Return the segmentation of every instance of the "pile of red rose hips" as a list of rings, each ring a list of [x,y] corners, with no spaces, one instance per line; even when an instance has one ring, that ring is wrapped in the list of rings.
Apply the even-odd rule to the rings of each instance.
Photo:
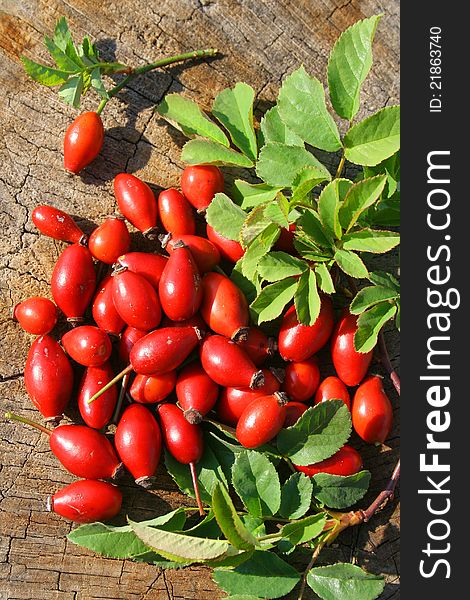
[[[131,174],[118,174],[113,186],[121,215],[146,236],[155,236],[158,222],[167,234],[160,239],[168,255],[130,251],[130,236],[124,218],[109,217],[87,237],[69,215],[51,206],[37,206],[31,218],[42,234],[70,243],[57,260],[50,283],[55,304],[46,298],[32,297],[15,306],[14,315],[26,332],[38,335],[29,350],[24,376],[27,393],[46,420],[58,424],[73,394],[73,361],[86,368],[78,388],[77,404],[85,425],[63,425],[51,430],[33,423],[50,436],[50,448],[67,470],[81,479],[53,495],[49,507],[62,516],[82,523],[110,519],[120,511],[121,493],[115,485],[101,480],[115,479],[124,465],[139,484],[148,487],[153,484],[163,444],[177,461],[190,466],[197,494],[195,465],[204,453],[201,420],[213,410],[217,421],[236,428],[236,437],[245,448],[256,448],[274,438],[282,428],[293,424],[309,406],[332,398],[342,399],[351,411],[348,386],[358,386],[352,405],[352,419],[355,430],[368,443],[384,442],[391,428],[392,410],[378,375],[365,378],[373,353],[359,354],[353,349],[356,317],[345,311],[335,325],[331,299],[324,295],[319,317],[313,326],[300,325],[293,305],[283,317],[277,340],[270,339],[258,328],[251,326],[247,301],[238,287],[216,267],[222,259],[234,263],[244,254],[240,244],[222,237],[207,224],[207,238],[196,234],[196,210],[204,210],[223,187],[223,176],[215,166],[192,166],[182,171],[181,193],[175,189],[163,190],[156,201],[150,186]],[[348,476],[363,468],[359,452],[346,445],[335,455],[319,464],[297,468],[310,476],[321,471]],[[338,376],[321,379],[315,354],[331,339],[331,356]],[[73,327],[57,342],[49,333],[56,324],[59,308]],[[278,369],[261,368],[277,350],[286,364],[282,378]],[[121,398],[128,387],[132,402],[121,413],[116,382],[122,378]],[[98,283],[95,260],[114,269]],[[117,424],[113,446],[102,431],[113,419]],[[116,377],[111,364],[111,354],[124,368]],[[199,347],[199,360],[187,361]]]

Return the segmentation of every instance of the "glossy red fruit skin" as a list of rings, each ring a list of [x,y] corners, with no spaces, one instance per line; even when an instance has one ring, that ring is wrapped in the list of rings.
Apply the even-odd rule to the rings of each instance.
[[[159,329],[148,334],[136,342],[130,352],[129,356],[132,367],[136,373],[147,375],[159,374],[174,370],[179,367],[188,356],[196,347],[199,341],[199,334],[196,328],[190,327],[186,327],[170,328],[168,327]]]
[[[82,425],[62,425],[52,431],[49,439],[51,451],[68,471],[78,477],[89,479],[103,479],[115,477],[120,467],[120,463],[112,445],[105,435],[92,428]]]
[[[170,454],[179,462],[183,464],[197,463],[202,456],[204,448],[202,430],[199,425],[190,424],[185,418],[182,410],[174,404],[165,403],[158,405],[157,410],[161,425],[164,445]]]
[[[274,395],[263,396],[256,399],[245,408],[236,426],[236,436],[239,442],[246,448],[256,448],[272,440],[279,432],[283,427],[286,416],[286,409],[285,404],[281,404],[275,393]]]
[[[279,352],[284,360],[289,361],[303,361],[309,358],[319,351],[327,342],[330,336],[334,326],[334,317],[333,308],[331,300],[328,296],[322,296],[320,313],[315,323],[311,326],[306,326],[299,323],[296,312],[295,306],[290,307],[285,315],[281,324],[278,340],[278,344]]]
[[[281,385],[278,379],[267,369],[263,369],[265,380],[264,385],[255,390],[248,388],[227,387],[222,388],[216,408],[217,416],[219,421],[231,426],[235,427],[244,410],[252,401],[260,397],[272,394],[280,390]]]
[[[88,480],[81,480],[72,483],[54,494],[50,499],[50,510],[67,519],[80,523],[91,523],[97,521],[106,521],[116,516],[121,509],[122,495],[118,488],[109,483],[100,481]]]
[[[182,321],[173,321],[166,316],[162,320],[161,327],[196,327],[201,333],[205,333],[207,330],[207,326],[205,322],[202,318],[199,313],[198,313],[189,319]]]
[[[302,466],[294,465],[295,469],[311,477],[319,473],[325,473],[335,475],[346,476],[353,475],[360,471],[363,467],[362,459],[360,455],[355,449],[348,445],[344,445],[341,449],[332,456],[320,462],[306,466]]]
[[[99,367],[109,360],[111,354],[112,348],[111,342],[108,335],[97,327],[85,325],[73,329],[65,333],[62,337],[61,342],[65,350],[70,357],[78,363],[87,367]]]
[[[171,254],[174,246],[178,241],[182,241],[189,249],[198,267],[200,273],[205,273],[212,270],[220,261],[220,253],[217,247],[210,241],[202,237],[194,235],[181,235],[172,236],[163,242],[168,253]]]
[[[303,361],[293,362],[289,363],[285,369],[285,378],[283,383],[282,390],[288,395],[291,400],[298,402],[306,402],[312,398],[318,387],[320,380],[320,372],[316,358],[312,357]]]
[[[168,397],[175,387],[176,381],[176,371],[172,370],[158,375],[137,375],[134,380],[130,388],[129,392],[132,398],[137,402],[143,404],[149,404],[161,402]]]
[[[96,276],[91,253],[87,248],[74,243],[62,252],[53,270],[51,281],[51,290],[54,301],[69,320],[81,320],[94,295],[96,284]]]
[[[121,363],[127,365],[129,362],[129,355],[132,348],[137,341],[147,335],[147,332],[138,329],[133,327],[127,326],[122,333],[119,342],[118,349],[118,353]]]
[[[28,394],[36,407],[47,421],[53,421],[60,420],[72,394],[73,382],[73,370],[67,357],[58,343],[51,336],[45,335],[37,338],[33,343],[29,351],[25,366],[24,377],[25,386]]]
[[[176,395],[180,406],[190,423],[197,423],[201,421],[203,417],[211,411],[217,400],[219,392],[219,387],[206,373],[199,363],[195,362],[184,367],[179,374],[176,383]]]
[[[50,332],[54,327],[57,321],[58,315],[57,306],[47,298],[34,296],[27,299],[21,302],[14,307],[13,316],[24,330],[29,333],[37,335],[44,335]]]
[[[160,428],[153,414],[145,407],[139,404],[131,404],[124,412],[117,426],[114,441],[119,456],[138,484],[144,487],[150,487],[154,480],[154,476],[160,460],[162,445],[162,438]]]
[[[90,427],[96,429],[101,429],[109,423],[113,415],[117,400],[118,395],[116,386],[113,386],[91,403],[86,402],[115,376],[109,361],[102,365],[98,367],[88,367],[82,377],[78,393],[77,402],[80,413],[85,423]]]
[[[342,399],[349,411],[351,408],[351,402],[349,393],[345,385],[338,377],[330,376],[323,380],[320,384],[315,394],[314,403],[315,405],[321,402],[333,399]]]
[[[118,335],[126,325],[123,319],[121,318],[114,305],[113,296],[113,279],[111,275],[107,275],[100,283],[92,304],[92,315],[95,322],[99,328],[109,334]]]
[[[376,444],[384,442],[390,433],[393,421],[393,410],[389,399],[384,390],[381,378],[375,374],[367,378],[357,389],[353,399],[351,415],[354,429],[359,436],[366,442]]]
[[[143,331],[149,331],[157,327],[161,320],[162,315],[160,302],[155,288],[142,276],[127,270],[113,274],[113,299],[115,307],[118,313],[127,325],[137,328]]]
[[[333,333],[331,341],[331,353],[334,367],[339,378],[348,386],[355,386],[359,384],[365,376],[367,372],[373,356],[373,350],[366,353],[358,353],[354,347],[354,336],[357,329],[357,316],[349,313],[346,309],[337,324]]]
[[[269,338],[263,331],[256,327],[249,327],[246,339],[243,339],[237,342],[241,348],[245,351],[257,367],[262,366],[268,357],[273,356],[277,348],[277,343],[273,338]]]
[[[157,204],[152,190],[147,184],[132,174],[122,173],[116,176],[114,180],[114,191],[119,209],[126,219],[140,231],[144,233],[150,232],[157,224]]]
[[[222,173],[216,166],[208,165],[197,165],[195,166],[189,166],[184,169],[181,178],[181,189],[186,199],[198,210],[203,210],[207,208],[216,193],[224,191],[224,181]]]
[[[97,157],[102,147],[104,140],[104,127],[100,116],[95,112],[90,111],[80,115],[71,123],[66,132],[64,139],[64,170],[77,174]]]
[[[167,232],[171,232],[173,235],[184,234],[194,235],[196,228],[195,219],[193,209],[191,205],[184,196],[177,189],[171,188],[160,192],[158,199],[158,213],[160,221]]]
[[[211,379],[220,385],[227,387],[250,387],[253,389],[259,388],[264,382],[264,374],[258,370],[246,353],[236,344],[225,337],[220,335],[212,335],[205,338],[201,345],[200,354],[201,363],[205,371]]]
[[[286,428],[294,425],[297,421],[302,415],[309,407],[305,403],[301,402],[293,401],[294,402],[289,402],[285,405],[286,411],[286,416],[283,427]]]
[[[129,252],[117,258],[117,264],[127,268],[131,272],[135,273],[142,276],[157,290],[161,276],[168,260],[168,257],[158,254],[139,252]]]
[[[236,241],[228,239],[217,232],[207,223],[206,232],[208,238],[218,249],[222,258],[231,262],[235,263],[244,256],[245,252],[240,243]]]
[[[72,243],[84,242],[86,239],[86,235],[68,214],[54,207],[46,205],[40,205],[33,210],[32,217],[32,221],[40,232],[51,238]]]
[[[183,321],[189,319],[194,316],[199,309],[203,296],[203,291],[201,283],[201,278],[197,266],[187,246],[181,245],[181,247],[175,247],[172,252],[160,279],[158,293],[163,311],[172,321]]]
[[[203,297],[200,309],[200,314],[213,332],[235,340],[239,337],[247,334],[246,329],[249,323],[249,317],[248,304],[244,295],[238,287],[227,277],[218,273],[213,272],[205,274],[202,281]]]
[[[94,258],[106,264],[110,265],[116,262],[118,258],[129,250],[131,243],[131,238],[127,226],[122,218],[114,217],[109,217],[91,233],[88,243],[88,247]]]

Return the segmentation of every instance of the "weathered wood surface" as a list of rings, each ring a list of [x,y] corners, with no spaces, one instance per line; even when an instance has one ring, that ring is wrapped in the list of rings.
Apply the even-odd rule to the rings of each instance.
[[[114,2],[43,0],[0,0],[0,46],[2,67],[0,71],[0,170],[1,234],[0,399],[2,412],[12,409],[30,417],[38,416],[23,390],[22,371],[32,337],[22,333],[9,317],[16,302],[34,294],[49,295],[48,284],[54,263],[63,246],[38,235],[30,220],[34,205],[47,201],[73,214],[88,231],[115,209],[111,180],[120,171],[134,172],[157,187],[177,184],[182,165],[179,156],[183,138],[163,125],[151,110],[167,91],[180,91],[208,106],[217,92],[241,79],[255,87],[261,106],[275,99],[281,79],[300,63],[324,80],[328,53],[339,32],[359,18],[385,12],[376,36],[374,69],[364,87],[362,117],[398,99],[399,3],[393,0],[295,0],[139,0]],[[71,480],[48,450],[47,440],[28,428],[2,422],[0,426],[1,446],[0,525],[0,598],[53,600],[183,598],[200,600],[221,597],[206,568],[161,572],[150,566],[124,561],[102,559],[65,541],[72,525],[44,511],[44,498]],[[46,59],[42,38],[61,15],[66,15],[74,35],[95,37],[104,57],[137,66],[161,56],[200,47],[218,46],[224,58],[152,73],[132,82],[105,110],[106,141],[101,155],[80,177],[68,178],[62,168],[62,142],[64,130],[77,112],[59,102],[54,92],[25,78],[18,57],[22,53],[37,59]],[[395,501],[369,523],[344,534],[336,547],[325,551],[321,559],[354,560],[372,571],[386,574],[387,584],[383,599],[399,598],[398,507]],[[160,490],[151,494],[127,486],[124,509],[136,519],[175,507],[183,501],[168,477],[162,477]],[[378,457],[376,448],[363,448],[365,466],[373,471],[373,495],[389,476],[398,454],[398,413],[389,445]],[[84,103],[84,109],[96,108],[96,98],[90,96]],[[391,351],[397,362],[397,347]]]

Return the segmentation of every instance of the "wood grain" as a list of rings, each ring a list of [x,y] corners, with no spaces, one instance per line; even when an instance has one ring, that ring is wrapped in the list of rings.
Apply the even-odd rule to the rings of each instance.
[[[115,209],[111,182],[119,171],[133,172],[158,188],[177,184],[182,165],[179,157],[183,138],[160,121],[153,112],[154,105],[169,91],[181,92],[209,107],[216,93],[242,79],[256,89],[258,110],[274,101],[282,78],[300,64],[324,81],[328,54],[339,33],[359,18],[383,12],[374,47],[375,65],[364,87],[360,117],[398,101],[399,29],[398,3],[393,0],[237,0],[144,0],[99,2],[88,0],[0,0],[0,49],[2,65],[0,72],[0,232],[0,394],[2,411],[12,410],[33,418],[38,417],[24,391],[22,376],[25,359],[32,337],[22,333],[10,317],[13,305],[31,295],[48,295],[51,272],[63,245],[38,235],[31,221],[32,210],[37,203],[49,202],[74,215],[87,232]],[[14,424],[0,422],[1,483],[0,488],[0,599],[53,600],[118,599],[213,599],[223,597],[211,579],[209,569],[199,568],[164,572],[147,565],[100,558],[65,541],[72,525],[44,511],[45,497],[72,480],[49,451],[47,441],[36,432]],[[86,34],[97,40],[103,57],[137,66],[175,52],[213,46],[221,49],[222,58],[154,72],[133,81],[105,110],[106,139],[101,156],[78,177],[69,178],[62,169],[62,142],[65,129],[77,112],[61,103],[53,90],[41,87],[25,77],[18,56],[23,53],[32,58],[48,60],[41,40],[63,14],[77,38]],[[325,551],[320,560],[354,560],[374,572],[385,573],[387,584],[383,600],[399,599],[399,510],[395,501],[369,523],[342,535],[336,546]],[[160,489],[152,493],[137,490],[127,480],[124,509],[135,519],[168,511],[186,501],[162,472]],[[398,454],[398,410],[389,449],[362,448],[366,467],[373,471],[373,494],[388,477]],[[83,102],[83,110],[96,109],[97,99],[91,95]],[[398,362],[398,347],[395,339],[393,359]]]

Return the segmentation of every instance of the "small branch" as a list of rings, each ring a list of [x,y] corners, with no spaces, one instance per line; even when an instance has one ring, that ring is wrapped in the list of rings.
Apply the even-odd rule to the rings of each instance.
[[[307,581],[307,577],[309,572],[315,563],[322,549],[323,549],[324,543],[319,543],[313,552],[312,557],[310,561],[302,575],[301,581],[300,592],[299,590],[298,600],[302,600],[306,585]]]
[[[341,177],[342,172],[345,164],[345,152],[343,148],[343,152],[334,178],[336,179]]]
[[[384,335],[382,330],[379,335],[379,343],[380,359],[383,366],[390,378],[399,396],[400,394],[400,379],[398,375],[392,366],[386,345]]]
[[[363,516],[363,521],[365,522],[369,521],[372,516],[389,501],[393,499],[396,486],[400,476],[400,460],[398,460],[391,477],[388,482],[385,488],[377,497],[367,509],[361,512]]]

